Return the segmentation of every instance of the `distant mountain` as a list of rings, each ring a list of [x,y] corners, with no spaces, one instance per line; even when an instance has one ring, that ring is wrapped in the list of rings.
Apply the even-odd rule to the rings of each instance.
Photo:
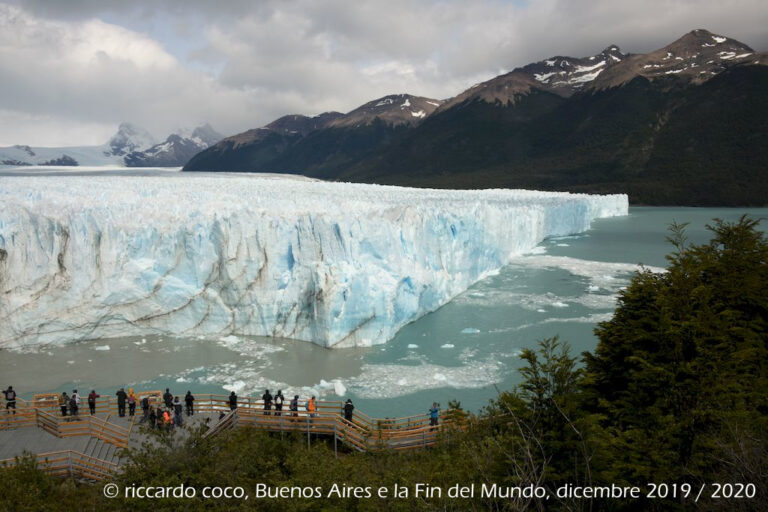
[[[165,166],[176,167],[183,166],[192,156],[214,144],[222,138],[209,124],[170,135],[163,143],[157,144],[151,134],[144,129],[129,123],[121,123],[117,131],[106,144],[95,146],[65,147],[33,147],[22,145],[0,148],[0,166],[30,166],[34,165],[67,166],[89,166],[122,165],[133,167]]]
[[[626,191],[634,204],[721,205],[768,205],[768,56],[730,38],[696,29],[667,46],[647,54],[625,54],[614,44],[594,56],[580,58],[557,56],[518,68],[475,86],[446,101],[417,99],[412,96],[390,96],[370,102],[355,110],[294,133],[279,132],[270,126],[225,139],[191,159],[184,171],[216,170],[296,173],[326,179],[444,188],[477,188],[500,187],[609,193]],[[408,124],[403,98],[408,98],[411,120]],[[422,108],[425,116],[414,116]]]
[[[700,29],[690,32],[669,45],[648,54],[632,55],[612,66],[606,67],[605,71],[595,78],[592,87],[599,89],[618,86],[626,83],[639,76],[652,80],[672,75],[682,80],[697,84],[702,83],[731,67],[744,64],[757,64],[768,65],[768,53],[757,53],[749,46],[727,37],[714,34],[706,30]]]
[[[105,155],[122,157],[134,151],[138,151],[146,149],[154,145],[155,141],[151,134],[144,129],[126,122],[119,124],[118,131],[107,143],[108,148],[105,152]]]
[[[627,58],[616,45],[611,45],[600,53],[590,57],[580,58],[557,56],[516,69],[510,72],[474,86],[444,103],[439,110],[444,111],[467,101],[478,100],[505,105],[513,103],[523,94],[527,94],[532,90],[541,90],[551,92],[560,96],[567,97],[586,87],[604,70]]]
[[[190,133],[183,132],[172,134],[162,143],[152,145],[144,150],[134,150],[127,154],[124,159],[125,165],[129,167],[170,167],[183,166],[196,154],[221,140],[223,136],[218,133],[208,124],[196,128]]]
[[[284,116],[261,128],[254,129],[222,140],[207,150],[198,154],[187,163],[184,170],[251,171],[293,173],[318,172],[321,176],[331,175],[351,163],[366,157],[401,131],[417,125],[430,115],[441,105],[442,101],[404,94],[384,96],[365,104],[345,114],[334,112],[324,113],[314,117],[295,115]]]

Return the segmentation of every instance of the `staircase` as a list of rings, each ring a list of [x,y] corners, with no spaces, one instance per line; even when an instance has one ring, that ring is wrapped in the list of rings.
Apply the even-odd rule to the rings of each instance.
[[[82,453],[87,456],[104,461],[116,464],[120,464],[121,460],[118,454],[120,449],[109,443],[95,437],[90,437]]]

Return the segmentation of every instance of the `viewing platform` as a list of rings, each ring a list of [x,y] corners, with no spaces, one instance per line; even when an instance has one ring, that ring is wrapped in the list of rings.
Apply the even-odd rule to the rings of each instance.
[[[103,480],[120,471],[123,448],[136,448],[151,437],[143,427],[143,412],[138,402],[134,416],[119,416],[116,396],[96,398],[95,414],[90,416],[86,397],[81,398],[78,416],[62,416],[58,402],[58,394],[43,394],[29,400],[17,399],[16,415],[10,410],[0,412],[0,466],[15,464],[16,458],[26,453],[35,454],[41,468],[50,474],[64,476],[69,475],[85,480],[96,481]],[[210,394],[195,395],[193,416],[183,415],[183,426],[173,428],[179,433],[188,434],[190,427],[207,425],[206,437],[216,436],[234,428],[247,427],[260,428],[273,432],[298,432],[307,436],[307,444],[314,437],[332,438],[336,453],[340,443],[355,451],[398,450],[420,449],[434,445],[447,426],[459,427],[458,418],[449,411],[441,411],[437,426],[431,425],[428,414],[396,418],[373,418],[355,409],[351,422],[344,418],[342,401],[316,401],[316,410],[313,414],[306,410],[306,400],[299,400],[299,411],[289,411],[287,400],[281,411],[265,410],[263,400],[253,397],[238,397],[236,409],[230,409],[229,396]],[[163,406],[162,391],[134,392],[137,397],[149,396],[151,407]]]

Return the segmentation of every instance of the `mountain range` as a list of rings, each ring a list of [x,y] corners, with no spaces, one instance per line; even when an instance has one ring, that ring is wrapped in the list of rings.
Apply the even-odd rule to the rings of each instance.
[[[0,148],[0,165],[17,166],[47,165],[56,166],[85,166],[124,165],[130,167],[176,167],[184,165],[193,156],[224,138],[208,124],[189,130],[185,130],[169,135],[162,143],[157,143],[152,135],[144,129],[129,123],[121,123],[117,131],[105,144],[94,146],[64,147],[33,147],[22,145]]]
[[[323,179],[441,188],[529,188],[600,193],[627,192],[633,204],[704,205],[768,205],[768,54],[757,52],[740,42],[699,28],[666,46],[646,54],[624,54],[617,45],[608,45],[602,52],[583,58],[556,56],[512,70],[444,100],[397,94],[373,100],[348,113],[329,112],[314,117],[287,115],[265,126],[224,139],[195,155],[185,166],[183,171],[234,171],[295,173]]]

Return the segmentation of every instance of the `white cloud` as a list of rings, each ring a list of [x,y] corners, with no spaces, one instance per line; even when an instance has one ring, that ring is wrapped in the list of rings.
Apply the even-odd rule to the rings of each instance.
[[[315,114],[328,110],[348,111],[367,101],[386,94],[404,92],[437,98],[449,97],[476,83],[521,65],[559,54],[584,57],[614,43],[626,51],[641,52],[659,48],[693,28],[706,28],[738,39],[762,51],[768,46],[768,4],[762,0],[733,0],[725,13],[721,0],[642,0],[617,2],[610,0],[541,0],[526,2],[488,0],[466,3],[451,0],[405,1],[280,0],[213,2],[198,0],[176,3],[99,1],[57,2],[26,0],[22,8],[0,5],[0,145],[15,143],[44,144],[102,142],[123,119],[144,126],[160,138],[175,129],[208,121],[227,134],[262,125],[287,113]]]

